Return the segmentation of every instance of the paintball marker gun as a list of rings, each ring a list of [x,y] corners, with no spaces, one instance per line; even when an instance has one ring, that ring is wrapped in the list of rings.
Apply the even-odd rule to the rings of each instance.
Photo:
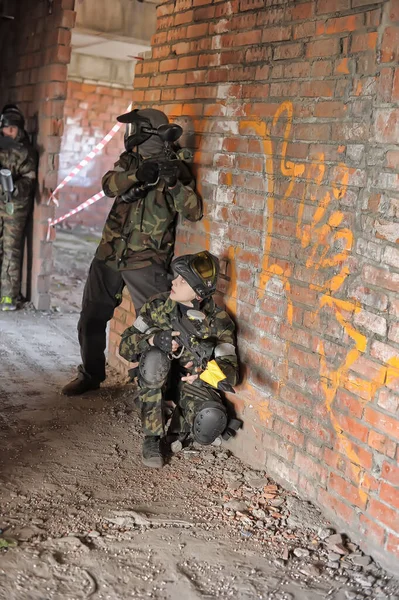
[[[0,182],[4,193],[6,197],[5,207],[7,215],[13,215],[14,211],[14,204],[11,200],[11,195],[14,190],[14,185],[12,175],[10,169],[0,169]]]
[[[205,370],[207,365],[213,353],[214,345],[211,340],[207,339],[210,332],[205,322],[206,317],[201,311],[193,310],[188,310],[186,316],[176,317],[172,319],[172,329],[181,333],[177,340],[183,348],[186,348],[192,355],[195,366]]]
[[[192,175],[187,165],[175,156],[174,158],[159,159],[154,161],[144,161],[143,166],[148,165],[153,166],[153,171],[156,173],[154,181],[149,181],[135,183],[130,189],[121,196],[121,199],[126,202],[130,202],[135,201],[146,196],[149,190],[157,186],[160,180],[164,180],[168,187],[174,187],[179,179],[183,185],[188,185],[192,179]]]
[[[210,338],[210,330],[206,322],[206,315],[200,311],[194,310],[188,310],[186,316],[172,318],[172,328],[176,331],[180,331],[180,336],[176,339],[182,347],[189,351],[193,357],[193,362],[196,367],[200,367],[203,371],[200,375],[199,378],[213,387],[226,392],[235,393],[234,388],[227,381],[225,375],[218,365],[216,361],[211,359],[214,349],[214,344]],[[180,358],[181,352],[179,356],[172,355],[173,358]]]
[[[21,144],[9,137],[8,136],[0,135],[0,150],[8,150],[17,149],[21,147]]]

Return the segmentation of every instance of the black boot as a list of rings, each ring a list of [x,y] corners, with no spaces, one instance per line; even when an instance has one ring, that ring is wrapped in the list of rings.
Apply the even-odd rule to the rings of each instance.
[[[88,391],[97,389],[100,387],[100,383],[89,378],[84,376],[83,374],[79,373],[77,377],[62,388],[61,393],[67,396],[77,396],[83,394]]]
[[[189,447],[192,443],[192,441],[190,433],[182,433],[176,434],[168,435],[167,439],[169,444],[169,448],[172,454],[177,454],[185,448]]]
[[[160,436],[146,436],[144,439],[142,449],[142,462],[145,466],[153,468],[162,468],[164,463],[163,457],[161,452],[160,443]]]

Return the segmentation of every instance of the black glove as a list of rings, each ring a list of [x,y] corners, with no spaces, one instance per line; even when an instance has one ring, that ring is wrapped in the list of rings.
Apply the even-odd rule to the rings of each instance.
[[[172,330],[162,330],[155,334],[153,340],[153,345],[161,350],[166,353],[172,352],[172,342],[174,338],[172,334]]]
[[[178,164],[176,164],[177,160],[176,162],[172,162],[162,163],[160,166],[160,170],[159,174],[160,178],[164,180],[168,187],[174,187],[177,183],[178,178],[180,170]]]
[[[184,185],[189,185],[193,179],[193,177],[188,166],[180,160],[170,162],[161,164],[160,169],[160,178],[164,179],[168,186],[169,187],[174,187],[178,180]]]
[[[159,167],[157,163],[152,161],[144,161],[138,169],[136,173],[137,179],[142,182],[152,183],[153,184],[157,182],[159,175]]]
[[[134,184],[130,189],[120,196],[121,200],[127,203],[135,202],[137,200],[146,196],[148,192],[147,186],[144,184]]]
[[[183,161],[179,161],[179,174],[178,178],[180,182],[184,185],[188,185],[192,182],[193,178],[193,176],[187,164]]]
[[[233,386],[232,385],[228,383],[226,379],[219,381],[217,385],[217,389],[218,389],[225,392],[234,393],[235,395],[235,390]]]

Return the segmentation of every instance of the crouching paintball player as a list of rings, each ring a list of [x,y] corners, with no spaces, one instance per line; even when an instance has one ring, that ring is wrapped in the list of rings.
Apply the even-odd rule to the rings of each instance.
[[[184,441],[190,439],[204,445],[212,444],[219,436],[233,433],[242,423],[236,419],[229,420],[220,391],[233,392],[238,378],[238,366],[235,344],[235,326],[226,312],[215,305],[212,296],[215,292],[219,268],[218,259],[205,250],[197,254],[187,255],[176,258],[171,265],[174,276],[170,292],[159,294],[145,303],[132,326],[123,333],[119,353],[130,362],[140,360],[137,368],[144,439],[142,451],[142,461],[148,467],[162,467],[164,463],[163,451],[165,434]],[[165,401],[172,399],[175,405],[168,432],[165,432]]]
[[[7,105],[3,109],[0,119],[0,311],[14,311],[17,307],[17,300],[20,292],[21,282],[20,271],[24,233],[26,225],[33,203],[33,197],[36,181],[36,174],[37,158],[24,129],[25,123],[23,115],[16,105]]]

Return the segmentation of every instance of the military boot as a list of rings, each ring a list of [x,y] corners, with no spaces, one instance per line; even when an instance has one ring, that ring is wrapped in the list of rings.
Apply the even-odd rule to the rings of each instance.
[[[0,309],[3,311],[15,311],[17,308],[17,303],[12,298],[7,296],[3,296],[0,300]]]
[[[190,434],[191,433],[181,433],[179,434],[173,434],[168,436],[167,438],[169,442],[170,446],[170,451],[174,454],[181,452],[185,448],[186,448],[192,444],[192,440]]]
[[[160,436],[146,436],[143,443],[142,450],[142,462],[145,466],[153,468],[162,468],[164,463],[163,457],[161,452],[160,443]]]
[[[83,394],[88,391],[97,389],[100,387],[100,383],[93,380],[89,378],[84,376],[83,374],[79,374],[76,378],[64,386],[61,391],[62,394],[68,396],[77,396]]]

